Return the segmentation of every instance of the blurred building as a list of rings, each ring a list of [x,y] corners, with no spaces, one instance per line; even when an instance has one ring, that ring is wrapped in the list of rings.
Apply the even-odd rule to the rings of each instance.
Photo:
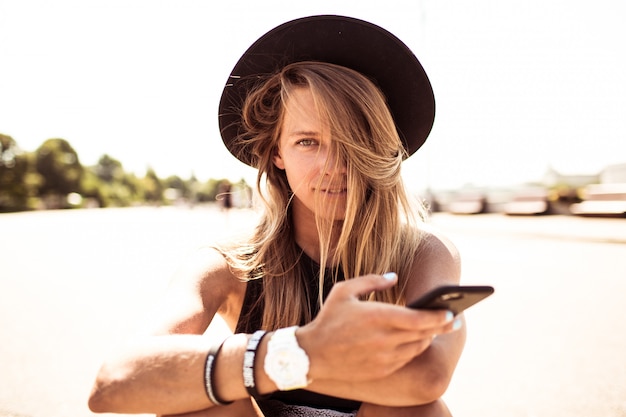
[[[589,184],[581,190],[582,202],[574,204],[570,207],[571,213],[584,216],[597,216],[626,217],[626,163],[608,166],[600,173],[598,182],[593,184]]]
[[[572,189],[577,189],[598,182],[600,178],[600,174],[564,174],[559,172],[550,166],[543,177],[542,182],[543,185],[548,188],[565,187]]]
[[[626,163],[622,164],[611,165],[605,168],[600,174],[600,183],[606,184],[610,184],[621,183],[626,184]]]

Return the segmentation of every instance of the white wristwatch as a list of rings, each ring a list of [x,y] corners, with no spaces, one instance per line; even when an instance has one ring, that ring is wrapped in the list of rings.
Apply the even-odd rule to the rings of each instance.
[[[264,368],[265,372],[281,391],[291,390],[301,388],[308,386],[310,382],[307,377],[309,370],[309,359],[307,354],[299,345],[295,333],[297,326],[280,329],[274,332],[267,345],[268,350],[264,362]]]

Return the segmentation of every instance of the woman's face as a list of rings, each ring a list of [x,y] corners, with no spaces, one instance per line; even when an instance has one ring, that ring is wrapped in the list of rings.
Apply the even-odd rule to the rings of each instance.
[[[321,120],[312,95],[308,88],[298,88],[291,95],[286,104],[286,109],[281,131],[277,155],[274,158],[274,165],[285,171],[290,187],[294,194],[293,209],[295,215],[313,213],[329,220],[344,220],[347,198],[347,173],[345,161],[338,160],[331,150],[330,128]]]

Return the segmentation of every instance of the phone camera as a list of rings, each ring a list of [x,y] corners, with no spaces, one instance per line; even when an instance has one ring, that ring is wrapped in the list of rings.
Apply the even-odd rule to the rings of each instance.
[[[444,301],[450,301],[457,300],[463,298],[463,294],[459,292],[452,292],[454,293],[445,294],[441,296],[441,300]]]

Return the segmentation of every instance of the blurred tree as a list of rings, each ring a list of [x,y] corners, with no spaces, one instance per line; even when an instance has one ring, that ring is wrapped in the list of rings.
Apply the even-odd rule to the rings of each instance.
[[[163,195],[164,187],[161,181],[154,170],[150,166],[141,182],[144,195],[144,200],[147,202],[157,203],[159,204],[163,202]]]
[[[29,187],[26,178],[28,174],[29,162],[27,154],[21,150],[13,138],[4,134],[0,134],[0,211],[19,210],[24,210],[27,206],[27,202],[32,190]]]
[[[106,154],[102,155],[94,169],[95,174],[103,181],[109,183],[115,181],[122,181],[125,174],[122,164],[117,160],[113,158]]]
[[[190,204],[195,204],[198,200],[198,191],[201,185],[196,176],[192,173],[191,177],[185,181],[185,187],[186,193],[184,196]]]
[[[104,185],[102,181],[96,173],[94,167],[85,170],[81,183],[82,195],[89,201],[95,202],[94,204],[99,207],[104,207],[108,206],[105,196]]]
[[[100,207],[125,207],[142,202],[144,197],[142,182],[133,174],[125,172],[121,162],[105,154],[99,160],[97,164],[87,169],[83,177],[82,188],[85,197],[95,200]]]
[[[199,185],[197,193],[197,198],[199,202],[212,202],[216,201],[216,197],[218,193],[219,184],[224,180],[222,179],[209,179],[209,180]]]
[[[22,152],[15,141],[11,136],[0,134],[0,166],[6,170],[10,169],[16,166],[16,160],[18,155],[22,154]]]
[[[66,140],[58,138],[46,140],[36,151],[35,165],[37,171],[43,178],[39,191],[41,196],[55,196],[62,199],[68,194],[74,192],[80,193],[81,179],[84,171],[76,152]]]
[[[202,183],[193,175],[186,181],[175,175],[162,180],[150,166],[142,179],[133,174],[125,172],[121,162],[106,154],[102,155],[96,165],[86,168],[81,165],[77,153],[65,139],[57,138],[47,140],[34,152],[23,152],[13,138],[7,135],[0,134],[0,211],[25,209],[39,207],[40,196],[48,208],[68,207],[67,196],[71,193],[80,193],[85,199],[82,205],[106,207],[114,206],[123,207],[147,202],[161,204],[166,201],[165,194],[182,198],[191,203],[216,201],[219,185],[224,179],[211,179]],[[235,186],[239,188],[247,186],[243,180]]]
[[[163,181],[164,186],[167,188],[171,188],[183,191],[186,187],[186,185],[184,182],[179,176],[174,175],[168,177],[164,180]]]
[[[190,191],[187,183],[178,176],[174,175],[165,179],[163,182],[166,194],[166,198],[171,201],[182,199],[189,199],[190,195]]]
[[[133,173],[125,173],[123,178],[121,182],[129,191],[132,196],[132,201],[136,202],[145,201],[145,193],[143,188],[142,181]]]

